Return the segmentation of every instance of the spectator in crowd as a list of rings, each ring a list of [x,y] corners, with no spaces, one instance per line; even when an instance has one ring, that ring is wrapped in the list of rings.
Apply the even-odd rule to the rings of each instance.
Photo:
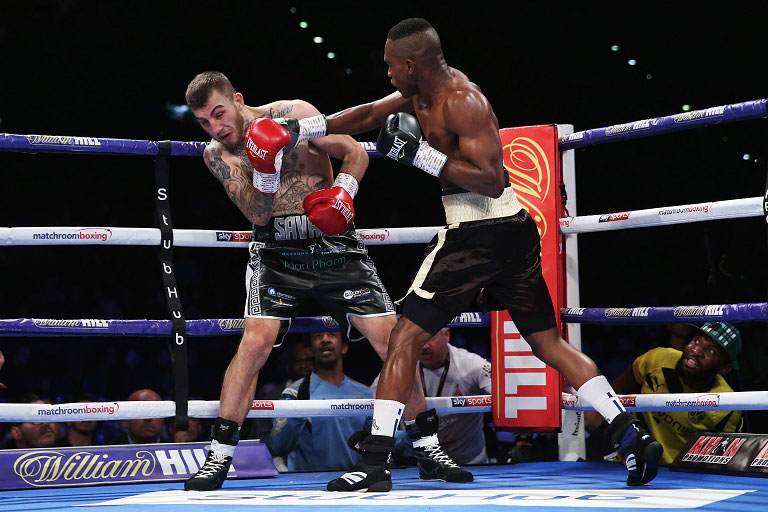
[[[347,439],[355,432],[363,430],[368,419],[360,416],[340,416],[336,417],[294,418],[277,418],[271,434],[273,455],[285,458],[288,471],[302,470],[347,469],[355,465],[361,456],[347,445]],[[344,376],[342,357],[348,351],[348,345],[339,332],[316,332],[310,334],[310,344],[315,370],[292,384],[283,391],[282,399],[307,399],[374,398],[371,388]]]
[[[0,370],[2,370],[2,368],[5,362],[5,359],[3,354],[1,350],[0,352]],[[6,389],[6,385],[1,382],[0,383],[0,390],[2,390]]]
[[[15,422],[10,429],[10,438],[5,447],[13,449],[26,449],[49,448],[57,445],[60,428],[60,424],[53,422]],[[51,401],[42,399],[34,393],[25,393],[18,398],[17,403],[26,404],[50,404]]]
[[[126,420],[124,423],[125,436],[121,444],[147,444],[160,442],[163,429],[163,418],[152,418],[146,419]],[[128,401],[158,401],[162,400],[159,394],[150,389],[141,389],[134,392],[128,397]]]
[[[67,422],[67,432],[63,442],[63,446],[91,446],[104,444],[104,436],[99,432],[98,427],[99,422],[95,421],[77,421],[77,422]],[[97,401],[95,396],[88,394],[83,394],[77,398],[77,403],[89,403]]]
[[[200,419],[191,417],[188,418],[188,428],[185,430],[176,430],[175,422],[173,417],[166,418],[165,424],[169,435],[174,443],[184,443],[195,442],[204,440],[203,433],[203,424]]]
[[[298,380],[311,372],[314,368],[314,361],[308,336],[301,336],[295,343],[291,343],[287,348],[287,358],[284,369],[288,379],[284,383],[274,386],[270,391],[261,394],[256,398],[266,400],[277,400],[281,398],[283,390],[291,386]],[[248,438],[256,439],[266,444],[271,452],[271,443],[270,436],[273,425],[273,418],[256,418],[246,421],[248,428]]]
[[[478,355],[450,344],[451,330],[444,327],[423,346],[419,355],[418,367],[425,397],[483,395],[491,394],[491,363]],[[453,461],[460,465],[488,463],[483,424],[484,413],[446,415],[439,416],[438,438],[440,445]],[[371,386],[374,390],[378,384],[378,377]],[[407,454],[407,446],[403,451]]]
[[[740,331],[728,322],[709,322],[700,327],[691,324],[692,335],[682,351],[666,347],[655,348],[638,357],[630,367],[614,380],[613,388],[619,394],[712,393],[733,392],[724,377],[734,369],[738,369],[738,358],[742,345]],[[743,419],[741,411],[716,410],[683,412],[669,411],[645,412],[640,415],[648,430],[663,446],[664,452],[661,462],[668,465],[672,462],[689,438],[701,432],[739,432],[742,427]],[[602,426],[603,420],[595,411],[588,411],[585,416],[586,430],[593,431]]]

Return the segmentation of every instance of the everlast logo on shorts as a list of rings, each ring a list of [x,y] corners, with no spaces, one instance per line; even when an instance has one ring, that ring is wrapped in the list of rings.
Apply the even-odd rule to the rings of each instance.
[[[272,220],[275,231],[275,241],[294,240],[316,238],[322,236],[322,232],[310,222],[306,216],[302,215],[293,215],[282,217],[276,217]]]

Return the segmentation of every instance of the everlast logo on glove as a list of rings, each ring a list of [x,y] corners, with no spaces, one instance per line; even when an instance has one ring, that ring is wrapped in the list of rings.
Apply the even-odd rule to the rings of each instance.
[[[333,206],[334,209],[339,211],[343,215],[347,222],[351,222],[354,218],[354,214],[347,204],[338,199],[337,199]]]
[[[267,151],[266,149],[261,149],[257,146],[254,143],[249,137],[246,141],[246,147],[249,152],[253,157],[262,159],[263,160],[265,159]]]
[[[403,147],[407,141],[399,138],[395,134],[394,140],[390,149],[386,156],[389,158],[397,160],[403,157],[404,153],[400,155],[397,155]]]

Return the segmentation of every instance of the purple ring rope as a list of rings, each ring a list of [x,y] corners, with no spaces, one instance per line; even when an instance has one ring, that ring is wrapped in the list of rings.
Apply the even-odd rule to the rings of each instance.
[[[659,307],[609,308],[561,308],[561,317],[563,322],[572,323],[638,325],[654,325],[671,323],[716,321],[743,322],[764,321],[768,320],[768,303],[739,303],[735,304]]]
[[[0,336],[33,336],[37,337],[56,336],[116,336],[161,337],[170,335],[173,331],[171,320],[117,320],[95,319],[21,319],[0,319]],[[244,319],[203,319],[186,321],[187,336],[209,336],[238,335],[243,333]],[[292,319],[290,332],[297,333],[324,331],[339,331],[339,325],[330,317],[299,317]],[[476,328],[490,326],[490,316],[486,313],[468,312],[462,313],[446,326],[453,328]]]
[[[651,136],[717,124],[768,117],[767,99],[756,100],[654,118],[576,132],[558,139],[560,152],[592,145]]]

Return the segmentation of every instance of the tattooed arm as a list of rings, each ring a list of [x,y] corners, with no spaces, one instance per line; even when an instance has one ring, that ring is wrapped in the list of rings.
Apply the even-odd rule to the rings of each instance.
[[[249,221],[257,225],[266,225],[272,213],[274,194],[264,194],[253,187],[251,179],[239,159],[224,149],[222,145],[217,142],[210,142],[204,152],[204,161],[211,173],[221,182],[229,197]]]

